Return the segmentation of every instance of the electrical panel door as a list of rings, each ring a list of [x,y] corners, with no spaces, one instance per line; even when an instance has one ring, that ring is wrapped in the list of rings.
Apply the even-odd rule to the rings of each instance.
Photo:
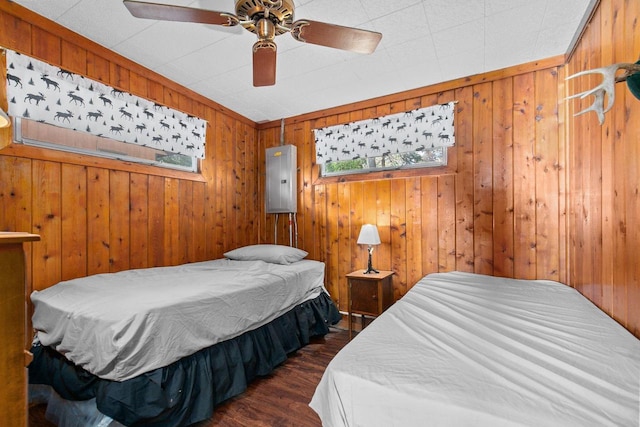
[[[282,145],[266,149],[266,213],[297,213],[297,151],[296,146],[290,145]]]

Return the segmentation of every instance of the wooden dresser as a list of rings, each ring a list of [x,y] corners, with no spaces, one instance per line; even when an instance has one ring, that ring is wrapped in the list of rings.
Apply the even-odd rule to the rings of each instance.
[[[28,233],[12,232],[0,232],[0,382],[0,426],[7,427],[19,426],[23,427],[27,426],[28,413],[27,406],[27,365],[31,359],[31,355],[28,351],[28,344],[31,338],[27,336],[26,323],[26,280],[24,242],[40,241],[40,236]]]

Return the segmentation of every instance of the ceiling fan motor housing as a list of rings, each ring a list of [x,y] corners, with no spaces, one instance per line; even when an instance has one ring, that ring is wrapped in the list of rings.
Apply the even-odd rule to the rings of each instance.
[[[275,36],[280,35],[286,32],[293,22],[294,18],[294,3],[290,0],[237,0],[235,5],[236,15],[242,20],[251,20],[252,22],[242,26],[249,31],[259,35],[261,30],[258,25],[259,21],[266,18],[274,23]]]

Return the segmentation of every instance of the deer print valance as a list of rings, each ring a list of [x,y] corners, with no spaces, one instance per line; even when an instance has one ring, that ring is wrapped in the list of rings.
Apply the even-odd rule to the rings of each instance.
[[[7,94],[10,116],[21,117],[116,140],[204,159],[206,130],[206,121],[121,91],[101,83],[7,49]]]
[[[367,120],[332,126],[314,130],[315,135],[317,164],[323,164],[329,162],[381,156],[387,154],[420,151],[428,148],[453,146],[455,142],[454,127],[454,101],[446,104],[442,104]]]

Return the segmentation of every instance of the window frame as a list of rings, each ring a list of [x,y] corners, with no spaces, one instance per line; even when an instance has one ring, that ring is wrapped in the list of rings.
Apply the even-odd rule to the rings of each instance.
[[[448,147],[441,146],[443,147],[434,147],[431,149],[438,149],[442,150],[442,162],[430,161],[426,161],[414,164],[406,164],[398,166],[381,166],[367,167],[360,169],[343,170],[329,173],[325,172],[326,165],[331,163],[326,163],[319,165],[319,178],[324,179],[336,177],[341,177],[355,175],[369,174],[379,172],[405,170],[423,169],[444,168],[448,166]],[[385,155],[361,159],[370,164],[372,160],[376,162],[376,159],[384,159]],[[398,154],[409,154],[416,153],[416,151],[411,152],[401,153]],[[348,159],[342,162],[350,161]]]
[[[22,124],[22,120],[31,120],[13,116],[12,121],[13,130],[12,135],[12,141],[16,144],[32,147],[63,152],[77,155],[93,157],[160,168],[161,169],[196,174],[200,174],[200,160],[194,156],[184,156],[191,159],[191,167],[132,156],[126,154],[104,150],[96,150],[80,148],[48,141],[43,141],[23,136]],[[102,137],[114,144],[136,145],[109,138]],[[69,129],[60,128],[50,124],[42,123],[44,125],[55,127],[67,132],[80,132]],[[166,153],[165,151],[151,148],[155,151]]]

